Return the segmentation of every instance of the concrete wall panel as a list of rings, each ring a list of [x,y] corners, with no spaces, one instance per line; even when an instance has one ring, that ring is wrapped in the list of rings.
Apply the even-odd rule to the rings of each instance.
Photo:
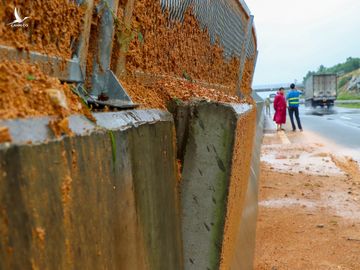
[[[243,213],[241,218],[240,229],[237,236],[236,245],[236,252],[231,265],[232,270],[253,270],[253,261],[255,249],[256,227],[258,208],[258,184],[260,169],[260,154],[263,135],[263,103],[262,99],[254,97],[256,103],[257,111],[256,124],[257,122],[256,131],[256,135],[254,139],[254,144],[252,153],[251,168],[249,183],[247,190]]]
[[[230,105],[201,102],[192,106],[182,174],[181,190],[182,200],[182,223],[185,269],[208,269],[212,270],[219,269],[227,269],[234,255],[236,236],[238,231],[250,173],[250,166],[252,143],[254,131],[255,108],[246,104],[240,105]]]
[[[33,123],[23,125],[16,121],[1,122],[1,125],[9,126],[14,143],[0,145],[0,269],[182,269],[181,235],[176,192],[175,146],[173,142],[174,130],[173,122],[170,114],[153,110],[102,114],[96,115],[98,122],[97,127],[78,116],[70,118],[70,126],[76,126],[76,136],[57,139],[49,136],[44,119],[29,119],[20,121]],[[112,133],[101,127],[112,127]],[[38,125],[43,127],[35,130],[31,128]],[[33,144],[25,144],[30,139]]]

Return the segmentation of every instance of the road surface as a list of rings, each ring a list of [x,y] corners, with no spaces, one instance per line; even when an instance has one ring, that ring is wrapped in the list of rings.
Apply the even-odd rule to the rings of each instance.
[[[360,130],[360,110],[337,108],[334,112],[314,111],[301,107],[301,116],[305,132],[292,132],[289,120],[285,126],[286,131],[276,132],[273,122],[270,117],[266,117],[266,125],[261,154],[261,169],[259,185],[259,213],[257,223],[257,234],[254,270],[340,270],[360,270],[359,246],[360,242]]]
[[[316,110],[300,106],[300,115],[302,123],[304,129],[316,133],[322,137],[333,142],[338,145],[354,150],[360,150],[360,109],[351,109],[336,107],[332,110],[328,111],[325,109],[316,109]],[[286,129],[291,131],[290,119],[287,119]]]

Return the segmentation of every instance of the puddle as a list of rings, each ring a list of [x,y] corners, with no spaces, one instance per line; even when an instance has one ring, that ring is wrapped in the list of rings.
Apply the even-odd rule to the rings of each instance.
[[[316,203],[308,200],[299,199],[287,198],[283,198],[281,199],[275,199],[263,201],[259,202],[259,205],[264,207],[273,208],[286,208],[299,206],[302,207],[306,207],[312,209],[317,207]]]

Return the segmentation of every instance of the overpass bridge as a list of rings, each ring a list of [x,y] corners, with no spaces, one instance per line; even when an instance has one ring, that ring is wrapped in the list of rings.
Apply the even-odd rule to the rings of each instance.
[[[264,85],[254,86],[253,89],[254,91],[259,93],[262,92],[277,92],[280,87],[282,87],[286,90],[284,91],[290,90],[290,84],[292,83],[282,83],[278,84],[274,84]],[[304,89],[304,85],[302,84],[296,84],[296,88],[300,90],[302,90]]]

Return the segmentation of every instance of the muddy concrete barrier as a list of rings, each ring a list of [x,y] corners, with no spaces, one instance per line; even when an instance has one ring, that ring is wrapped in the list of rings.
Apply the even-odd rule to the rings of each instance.
[[[253,265],[255,248],[256,226],[258,211],[258,185],[260,170],[260,160],[261,148],[264,126],[263,101],[254,91],[253,97],[256,103],[257,112],[256,119],[256,130],[253,147],[250,171],[250,176],[246,194],[244,206],[241,219],[240,228],[236,240],[236,251],[231,264],[231,270],[253,270]]]
[[[257,207],[257,187],[260,145],[262,134],[260,102],[256,106],[245,104],[227,104],[202,102],[176,104],[173,114],[157,110],[135,110],[123,112],[95,114],[97,125],[80,116],[70,116],[69,125],[75,136],[54,138],[47,125],[50,119],[45,117],[40,118],[0,121],[0,125],[9,127],[13,142],[0,145],[0,269],[137,269],[141,270],[224,269],[251,269],[254,249]],[[178,173],[177,158],[182,164],[182,177]]]
[[[1,121],[0,125],[9,127],[13,140],[12,144],[0,144],[0,269],[151,269],[155,270],[183,269],[183,265],[178,194],[176,189],[177,179],[177,169],[175,161],[174,126],[171,114],[156,110],[96,114],[97,126],[80,116],[70,117],[70,126],[74,132],[74,136],[57,139],[51,136],[47,127],[48,118]]]
[[[238,245],[239,238],[249,180],[256,118],[256,110],[254,106],[243,104],[235,105],[201,102],[194,104],[190,104],[188,111],[182,108],[177,118],[177,127],[183,127],[180,121],[185,121],[189,124],[187,130],[179,129],[183,144],[180,148],[184,149],[183,158],[183,165],[181,185],[182,223],[184,259],[185,269],[208,269],[212,270],[219,269],[230,269],[235,263],[238,252],[242,252],[249,247]],[[253,258],[243,258],[248,261]],[[254,248],[252,244],[249,248]],[[244,269],[239,267],[234,269]]]

